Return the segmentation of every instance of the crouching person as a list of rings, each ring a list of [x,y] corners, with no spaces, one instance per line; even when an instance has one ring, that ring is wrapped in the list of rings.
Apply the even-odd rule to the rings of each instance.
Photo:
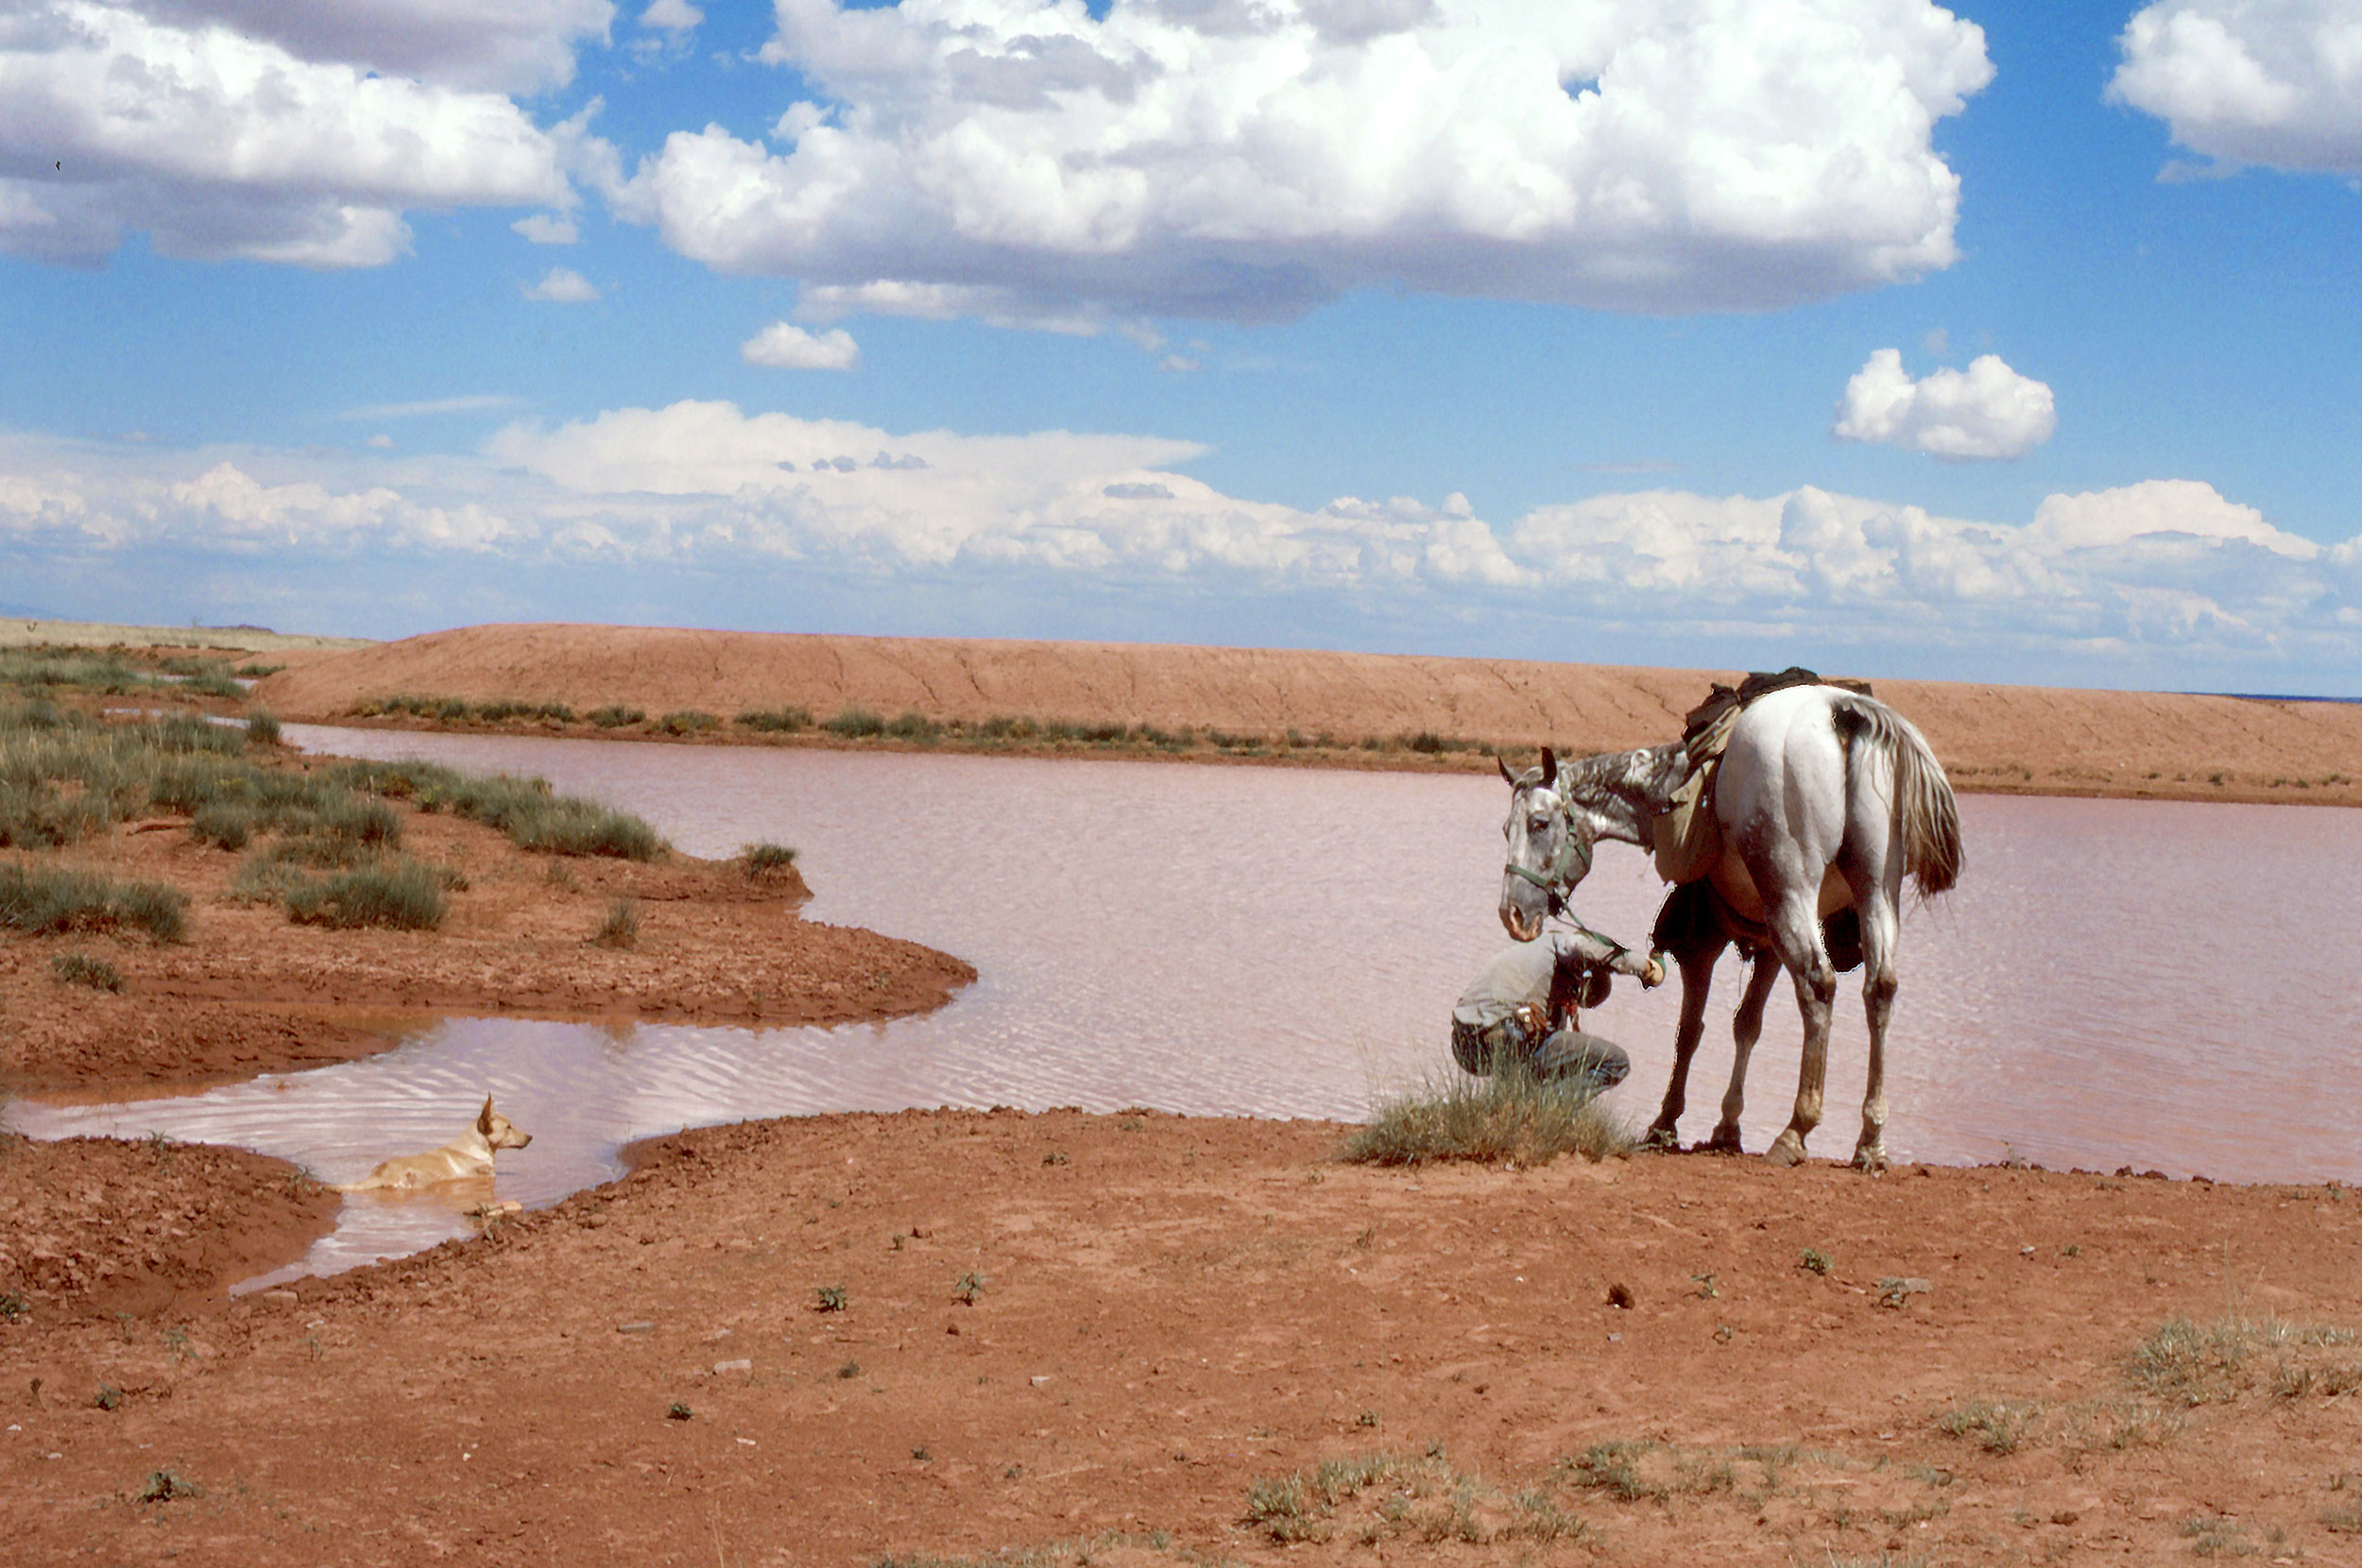
[[[1535,941],[1513,945],[1486,963],[1453,1008],[1451,1041],[1457,1065],[1473,1075],[1489,1075],[1504,1060],[1524,1062],[1535,1077],[1584,1088],[1593,1096],[1614,1086],[1629,1074],[1630,1059],[1618,1046],[1579,1030],[1578,1008],[1599,1006],[1609,995],[1611,971],[1631,975],[1651,988],[1663,980],[1662,960],[1639,957],[1592,931],[1548,930]]]

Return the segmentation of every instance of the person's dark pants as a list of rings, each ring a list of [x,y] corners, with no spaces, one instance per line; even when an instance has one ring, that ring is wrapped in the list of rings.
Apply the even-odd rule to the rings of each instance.
[[[1481,1031],[1455,1023],[1451,1041],[1455,1058],[1462,1069],[1479,1077],[1491,1074],[1497,1055],[1509,1051],[1526,1057],[1537,1077],[1549,1082],[1587,1082],[1591,1093],[1600,1093],[1621,1082],[1630,1072],[1629,1056],[1613,1043],[1564,1026],[1532,1048],[1523,1029],[1507,1022]]]
[[[1586,1081],[1595,1094],[1613,1087],[1629,1075],[1631,1065],[1628,1054],[1613,1043],[1564,1026],[1547,1037],[1532,1059],[1537,1077],[1552,1082]]]

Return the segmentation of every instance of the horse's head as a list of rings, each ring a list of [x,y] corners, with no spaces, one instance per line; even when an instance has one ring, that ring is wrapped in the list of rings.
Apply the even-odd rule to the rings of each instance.
[[[1593,837],[1588,823],[1572,810],[1563,791],[1555,752],[1545,747],[1540,766],[1514,775],[1498,758],[1497,765],[1512,790],[1511,807],[1503,827],[1507,845],[1498,912],[1503,925],[1515,941],[1532,941],[1540,934],[1545,919],[1564,907],[1564,900],[1590,870]]]

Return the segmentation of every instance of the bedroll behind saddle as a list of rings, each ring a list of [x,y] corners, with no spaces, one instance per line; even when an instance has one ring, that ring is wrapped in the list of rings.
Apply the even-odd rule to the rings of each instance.
[[[1667,811],[1652,819],[1653,859],[1663,880],[1683,885],[1709,876],[1721,856],[1720,832],[1710,801],[1719,763],[1739,714],[1756,699],[1774,691],[1799,686],[1829,684],[1870,696],[1869,682],[1842,679],[1827,680],[1800,666],[1775,673],[1750,673],[1737,689],[1715,683],[1707,699],[1686,714],[1683,741],[1689,770]]]

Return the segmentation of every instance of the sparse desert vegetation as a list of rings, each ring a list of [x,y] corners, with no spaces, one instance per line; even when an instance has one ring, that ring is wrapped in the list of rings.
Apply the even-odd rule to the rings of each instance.
[[[1571,1152],[1591,1160],[1630,1153],[1635,1139],[1611,1110],[1583,1086],[1540,1079],[1516,1060],[1505,1060],[1490,1077],[1477,1078],[1455,1073],[1382,1099],[1368,1124],[1348,1136],[1339,1157],[1350,1163],[1394,1166],[1454,1162],[1534,1166]]]

